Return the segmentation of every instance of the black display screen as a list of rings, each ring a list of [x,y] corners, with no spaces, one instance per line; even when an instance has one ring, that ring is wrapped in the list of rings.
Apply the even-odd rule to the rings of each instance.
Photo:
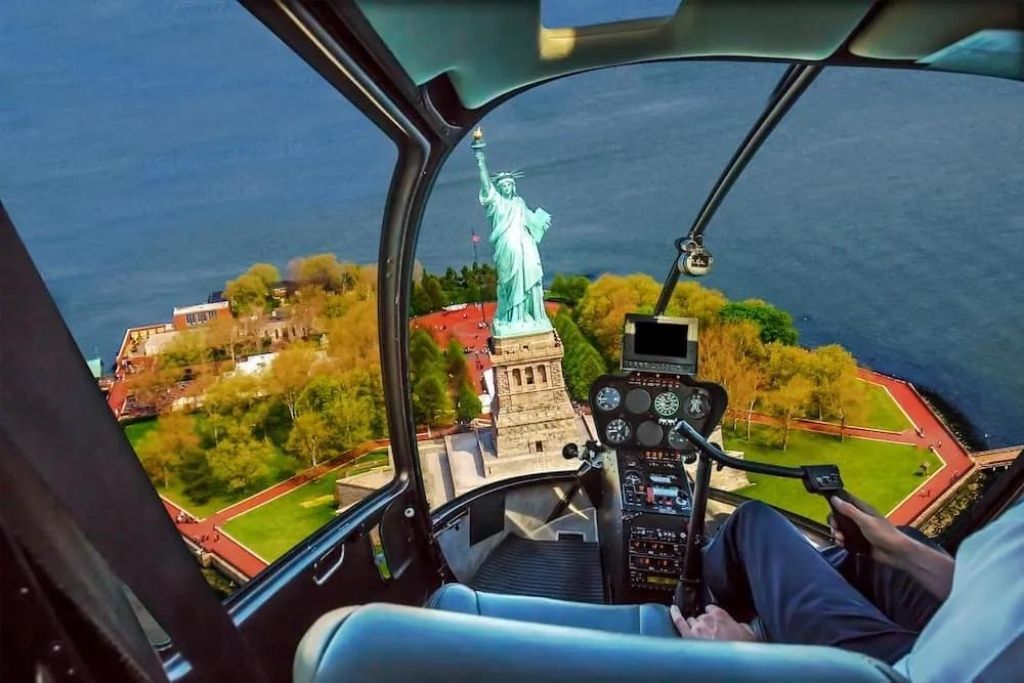
[[[686,358],[687,352],[688,326],[676,324],[662,324],[652,321],[635,321],[635,353],[639,355],[681,358]]]

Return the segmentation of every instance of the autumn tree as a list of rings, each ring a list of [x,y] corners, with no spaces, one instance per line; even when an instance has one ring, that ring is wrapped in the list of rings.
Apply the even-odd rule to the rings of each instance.
[[[248,417],[263,400],[263,390],[261,377],[239,373],[222,375],[203,395],[203,408],[207,415],[207,419],[201,422],[203,433],[216,446],[231,426],[244,422],[251,424],[255,421]]]
[[[218,352],[227,355],[233,363],[236,357],[236,346],[240,337],[237,321],[232,316],[217,316],[202,329],[207,347],[214,352]]]
[[[315,285],[327,292],[340,292],[352,283],[352,276],[348,269],[338,262],[337,257],[329,252],[292,260],[289,265],[289,269],[292,279],[302,285]]]
[[[833,344],[816,348],[811,352],[808,375],[812,382],[811,408],[819,419],[837,419],[840,424],[840,436],[844,440],[846,426],[851,420],[855,422],[866,417],[866,397],[864,384],[857,379],[857,367],[855,359],[847,350],[838,345]]]
[[[167,345],[162,349],[158,357],[158,362],[162,368],[181,368],[204,363],[208,360],[210,356],[208,343],[203,332],[198,330],[185,330],[177,332]]]
[[[281,281],[281,277],[279,271],[274,265],[267,263],[255,263],[247,270],[246,274],[254,276],[260,280],[266,285],[268,289]]]
[[[331,435],[327,424],[318,412],[306,412],[298,416],[295,420],[287,441],[287,449],[298,455],[313,466],[317,466],[324,447]]]
[[[741,412],[745,412],[748,437],[750,430],[750,422],[755,404],[763,392],[765,377],[761,368],[768,354],[760,340],[758,328],[749,322],[713,325],[703,330],[699,354],[699,369],[701,378],[720,383],[728,392],[735,427]]]
[[[778,384],[769,392],[765,396],[765,401],[769,414],[778,419],[781,430],[781,447],[784,452],[787,448],[791,429],[794,420],[805,410],[813,389],[812,383],[803,375],[795,374],[787,380]]]
[[[720,291],[704,287],[691,279],[677,284],[670,299],[667,309],[668,315],[696,318],[702,331],[718,323],[720,314],[723,308],[729,301]]]
[[[172,412],[159,419],[155,428],[140,441],[137,447],[138,455],[143,466],[150,478],[155,481],[162,481],[162,486],[169,486],[170,476],[181,461],[188,453],[199,448],[199,438],[194,429],[192,419],[184,414]]]
[[[248,272],[225,283],[224,296],[229,302],[232,310],[239,317],[247,317],[256,316],[264,312],[267,308],[270,291],[269,287],[262,276]]]
[[[327,352],[336,366],[342,369],[380,367],[379,342],[376,297],[352,302],[341,317],[331,321],[327,334]]]
[[[230,427],[214,448],[209,451],[208,460],[214,476],[231,492],[247,490],[270,474],[269,461],[275,454],[273,446],[265,440],[255,438],[250,430],[245,425],[235,424]]]
[[[764,394],[766,385],[764,373],[757,364],[751,364],[744,367],[742,372],[736,375],[733,381],[730,395],[735,417],[741,410],[745,413],[746,431],[746,438],[750,439],[752,417],[756,405]],[[734,430],[736,426],[736,418],[734,417]]]
[[[292,421],[298,416],[297,404],[300,396],[310,379],[313,366],[317,359],[316,349],[306,344],[294,343],[275,355],[267,377],[267,387],[269,391],[278,397],[286,405]]]
[[[604,274],[591,285],[577,307],[577,321],[581,330],[597,344],[598,349],[608,361],[617,364],[621,354],[622,329],[626,313],[651,311],[658,298],[660,287],[650,276],[642,274],[624,276]]]
[[[339,392],[330,405],[330,427],[333,441],[339,452],[347,451],[357,445],[370,439],[372,435],[371,427],[373,422],[372,407],[370,401],[353,387],[346,387],[343,391]]]
[[[158,363],[148,363],[131,375],[127,383],[133,397],[138,405],[145,406],[152,406],[156,412],[162,412],[168,404],[167,397],[170,390],[178,380],[179,371],[175,368],[161,368]]]

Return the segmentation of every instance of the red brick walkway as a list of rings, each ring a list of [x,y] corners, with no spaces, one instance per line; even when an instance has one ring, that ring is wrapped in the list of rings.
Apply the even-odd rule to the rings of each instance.
[[[887,515],[895,524],[908,524],[920,516],[931,503],[973,469],[974,465],[965,448],[926,403],[923,398],[910,383],[862,368],[858,373],[863,380],[884,386],[908,416],[918,431],[910,430],[882,439],[902,443],[911,443],[923,449],[933,448],[944,462],[944,467],[934,473],[892,511]]]

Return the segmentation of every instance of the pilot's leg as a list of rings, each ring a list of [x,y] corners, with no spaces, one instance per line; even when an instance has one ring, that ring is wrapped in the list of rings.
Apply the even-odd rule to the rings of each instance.
[[[860,592],[846,581],[796,529],[788,520],[768,506],[758,502],[748,502],[736,510],[705,549],[703,564],[705,581],[716,603],[740,621],[759,616],[771,640],[784,643],[829,645],[864,653],[892,664],[909,651],[916,637],[916,632],[900,627],[889,619]]]
[[[867,558],[863,559],[858,572],[854,572],[849,552],[836,546],[823,552],[825,559],[889,618],[902,627],[915,632],[921,631],[941,604],[940,600],[905,572]],[[899,527],[904,534],[944,552],[943,548],[917,529],[907,526]]]

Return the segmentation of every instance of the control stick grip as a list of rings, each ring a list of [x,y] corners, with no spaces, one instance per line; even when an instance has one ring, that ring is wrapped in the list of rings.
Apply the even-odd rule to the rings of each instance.
[[[829,499],[837,529],[843,534],[843,545],[850,553],[866,555],[870,554],[871,546],[858,525],[847,516],[839,512]],[[852,505],[856,506],[853,497],[842,489],[831,494]]]

